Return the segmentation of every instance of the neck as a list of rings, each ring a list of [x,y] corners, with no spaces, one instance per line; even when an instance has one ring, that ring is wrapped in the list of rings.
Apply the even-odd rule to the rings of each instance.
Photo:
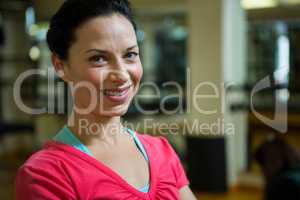
[[[122,133],[124,133],[124,128],[121,122],[121,117],[119,116],[109,117],[96,115],[91,113],[84,115],[77,113],[73,110],[71,114],[68,119],[68,126],[71,130],[83,143],[87,145],[91,145],[98,142],[104,142],[114,144]]]

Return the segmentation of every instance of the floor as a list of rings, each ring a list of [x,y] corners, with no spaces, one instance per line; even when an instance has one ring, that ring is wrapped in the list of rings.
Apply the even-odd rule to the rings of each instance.
[[[262,191],[256,190],[255,191],[251,190],[243,189],[238,189],[240,190],[231,191],[227,193],[223,194],[211,194],[205,193],[197,194],[198,199],[201,200],[262,200]]]

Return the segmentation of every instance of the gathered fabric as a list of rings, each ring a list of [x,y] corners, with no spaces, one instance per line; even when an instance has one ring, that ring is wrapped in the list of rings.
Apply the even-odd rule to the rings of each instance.
[[[67,200],[121,200],[125,199],[136,200],[179,200],[179,189],[189,184],[185,172],[177,155],[165,137],[157,137],[136,133],[136,135],[146,151],[149,161],[150,177],[149,190],[147,193],[140,191],[129,184],[120,176],[108,167],[89,155],[69,145],[55,141],[50,141],[46,143],[42,149],[31,156],[18,170],[16,181],[16,200],[30,200],[47,199],[56,200],[60,199]]]

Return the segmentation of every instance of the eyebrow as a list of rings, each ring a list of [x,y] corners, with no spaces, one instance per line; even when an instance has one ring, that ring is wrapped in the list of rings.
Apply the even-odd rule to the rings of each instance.
[[[99,49],[90,49],[88,50],[84,53],[88,53],[94,51],[101,53],[107,53],[107,51]],[[132,50],[133,49],[137,47],[138,47],[138,45],[134,45],[134,46],[127,48],[126,51]]]

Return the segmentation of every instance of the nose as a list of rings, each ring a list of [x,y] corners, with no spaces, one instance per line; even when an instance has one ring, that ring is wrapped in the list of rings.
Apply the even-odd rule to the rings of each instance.
[[[125,62],[124,64],[122,58],[120,58],[116,56],[113,63],[112,64],[112,68],[110,70],[109,75],[108,77],[111,82],[117,85],[123,85],[125,83],[129,82],[130,78],[130,77],[125,66],[126,66]]]
[[[126,72],[122,71],[112,71],[114,72],[110,72],[109,76],[109,80],[113,83],[120,85],[125,83],[128,82],[129,78],[129,76]]]

